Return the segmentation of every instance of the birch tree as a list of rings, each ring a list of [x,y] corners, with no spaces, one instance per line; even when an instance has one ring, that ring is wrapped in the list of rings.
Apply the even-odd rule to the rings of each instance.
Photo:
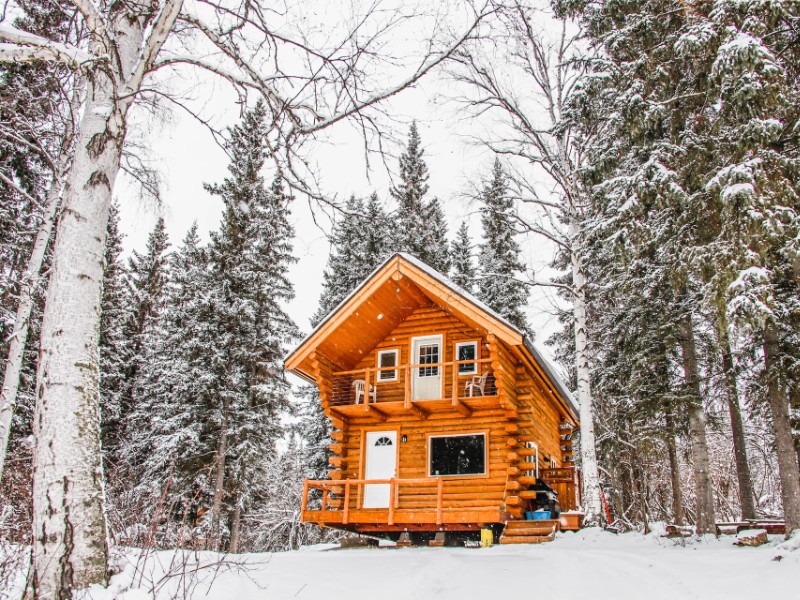
[[[308,17],[302,4],[288,6],[282,12],[246,2],[161,0],[148,3],[96,3],[91,0],[73,0],[69,5],[87,32],[87,43],[74,45],[4,25],[0,26],[0,62],[46,61],[63,64],[86,76],[86,99],[78,127],[73,161],[67,173],[62,215],[58,223],[43,321],[35,419],[33,556],[28,587],[36,598],[66,598],[74,591],[107,580],[107,554],[103,503],[99,421],[98,338],[104,242],[110,203],[129,127],[129,113],[136,102],[161,98],[183,106],[167,84],[168,72],[200,70],[229,84],[245,103],[249,95],[263,98],[269,114],[270,134],[267,141],[276,169],[296,187],[308,189],[305,141],[334,124],[351,119],[365,130],[374,128],[373,114],[365,111],[421,78],[452,55],[453,51],[471,36],[489,10],[471,8],[462,32],[429,31],[409,60],[400,65],[384,52],[387,38],[416,20],[413,12],[377,10],[374,5],[355,6],[352,14],[336,23],[325,22],[312,31],[292,27],[293,20]]]
[[[19,64],[2,66],[2,105],[0,109],[0,185],[5,200],[0,211],[0,313],[6,308],[14,312],[11,332],[0,330],[4,337],[0,345],[6,358],[0,395],[0,481],[2,479],[13,414],[15,410],[36,293],[41,289],[43,263],[63,191],[66,173],[70,165],[81,92],[80,80],[64,68],[53,69],[41,64]],[[39,6],[34,2],[25,5],[17,24],[31,30],[60,37],[74,36],[68,17],[57,4]]]
[[[525,2],[512,1],[500,4],[498,30],[493,32],[494,46],[465,45],[458,53],[458,67],[452,74],[456,80],[468,86],[470,91],[458,100],[477,115],[495,119],[496,126],[485,142],[496,153],[510,157],[529,170],[527,176],[520,170],[512,174],[525,193],[523,200],[534,209],[535,217],[517,216],[519,226],[550,241],[568,258],[572,283],[546,283],[567,292],[572,304],[571,315],[574,325],[577,390],[581,427],[581,465],[583,476],[583,504],[587,522],[598,522],[602,514],[594,430],[594,414],[591,379],[586,300],[586,274],[583,262],[584,249],[579,227],[588,208],[588,196],[582,187],[578,174],[583,164],[583,150],[588,141],[578,136],[566,123],[567,101],[583,70],[570,60],[577,40],[565,21],[557,21],[547,12],[531,8]],[[547,35],[535,24],[543,20],[558,29],[556,35]],[[544,194],[544,189],[555,190]]]

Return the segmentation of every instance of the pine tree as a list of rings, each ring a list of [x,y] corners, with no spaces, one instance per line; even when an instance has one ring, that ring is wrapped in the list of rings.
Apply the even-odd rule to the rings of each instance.
[[[423,247],[424,251],[418,256],[424,262],[445,275],[449,273],[451,264],[449,244],[447,238],[447,226],[443,210],[440,201],[434,197],[425,207],[426,220],[425,235]]]
[[[481,195],[482,209],[481,221],[484,241],[480,246],[478,262],[480,273],[477,296],[490,307],[523,331],[529,331],[524,311],[528,296],[525,284],[520,280],[525,271],[520,259],[520,247],[514,238],[515,234],[513,223],[513,203],[507,192],[506,176],[498,158],[493,165],[492,178],[486,185]]]
[[[128,390],[128,369],[131,359],[131,340],[128,336],[126,329],[132,317],[130,297],[127,278],[127,270],[122,260],[122,235],[119,229],[119,206],[115,202],[111,207],[106,241],[103,292],[101,303],[100,344],[100,359],[101,379],[100,383],[104,461],[110,468],[116,464],[118,447],[121,442],[123,410],[124,403],[123,396]]]
[[[341,220],[334,225],[331,235],[331,253],[323,277],[323,286],[318,309],[311,320],[314,327],[351,292],[379,265],[387,258],[389,251],[388,233],[386,216],[376,194],[373,193],[365,205],[362,199],[353,196],[347,201]]]
[[[468,227],[466,222],[462,222],[451,245],[450,254],[452,266],[451,279],[454,283],[468,292],[473,293],[473,289],[476,281],[476,270],[473,261],[473,244],[470,238]]]
[[[449,264],[449,255],[446,238],[446,224],[438,199],[425,200],[429,189],[428,183],[429,175],[416,122],[410,128],[408,144],[399,161],[400,171],[400,185],[391,189],[391,195],[398,204],[397,215],[393,222],[393,252],[407,252],[443,273],[447,273]]]
[[[246,113],[241,124],[230,130],[230,176],[219,185],[208,185],[207,190],[223,199],[225,210],[220,231],[212,235],[209,251],[211,284],[213,291],[210,310],[216,336],[210,349],[212,372],[218,403],[209,418],[218,430],[214,462],[214,494],[211,523],[211,543],[214,548],[220,544],[223,498],[228,498],[228,510],[233,506],[231,531],[239,531],[242,513],[248,509],[251,494],[257,492],[248,484],[258,480],[265,458],[271,456],[283,431],[279,414],[289,409],[289,387],[281,366],[287,343],[297,336],[297,329],[281,305],[293,297],[293,288],[288,279],[288,267],[293,261],[291,241],[293,230],[289,222],[290,197],[285,194],[278,176],[267,190],[261,175],[266,157],[266,108],[259,103]]]
[[[129,289],[131,308],[130,317],[125,327],[125,334],[130,342],[130,355],[126,377],[126,387],[120,408],[120,417],[123,418],[135,400],[137,386],[140,384],[139,373],[147,346],[152,343],[152,328],[158,320],[164,305],[164,293],[168,275],[168,257],[169,242],[163,218],[159,218],[148,237],[145,255],[135,251],[129,261]]]
[[[127,471],[127,480],[137,482],[132,488],[129,484],[113,490],[112,499],[121,505],[146,506],[145,514],[128,516],[136,523],[151,523],[162,493],[169,491],[166,514],[175,515],[182,520],[190,509],[198,504],[198,496],[207,496],[211,458],[215,450],[215,432],[207,417],[217,401],[212,374],[212,355],[209,351],[215,339],[214,326],[210,318],[209,301],[211,294],[207,250],[200,245],[196,222],[187,233],[178,251],[170,256],[169,280],[166,286],[164,308],[153,327],[153,343],[147,346],[140,374],[141,384],[120,453]]]

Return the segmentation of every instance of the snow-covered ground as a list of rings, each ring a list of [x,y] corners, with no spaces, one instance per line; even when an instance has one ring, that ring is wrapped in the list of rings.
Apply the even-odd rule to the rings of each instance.
[[[158,552],[143,562],[135,552],[120,558],[124,571],[113,578],[109,590],[92,589],[92,600],[143,600],[154,597],[149,590],[157,581],[157,598],[187,597],[220,600],[256,599],[405,600],[436,598],[501,600],[507,598],[544,600],[665,599],[724,600],[770,598],[795,598],[800,594],[800,550],[790,551],[785,546],[800,547],[800,536],[785,544],[781,537],[773,537],[767,545],[756,548],[734,547],[732,536],[678,541],[632,533],[617,535],[594,529],[573,533],[561,533],[553,543],[537,545],[499,546],[484,549],[450,548],[393,548],[341,550],[323,546],[310,547],[296,552],[230,556],[220,563],[220,556],[210,553],[188,553]]]

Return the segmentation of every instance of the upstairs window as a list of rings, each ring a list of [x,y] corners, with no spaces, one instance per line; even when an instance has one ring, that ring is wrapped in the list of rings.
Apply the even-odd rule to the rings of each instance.
[[[399,354],[398,349],[378,351],[378,366],[381,370],[378,372],[377,381],[380,382],[397,381],[398,377],[398,372],[396,368],[398,366],[399,358]]]
[[[477,360],[478,356],[478,343],[474,341],[456,343],[455,349],[456,361],[466,361]],[[459,375],[468,375],[477,374],[478,370],[478,363],[476,362],[458,364],[458,371]]]
[[[429,436],[429,476],[480,475],[486,474],[486,433],[443,436]]]

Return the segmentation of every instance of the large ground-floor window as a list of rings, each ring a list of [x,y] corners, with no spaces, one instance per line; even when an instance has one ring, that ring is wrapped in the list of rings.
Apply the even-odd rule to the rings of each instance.
[[[486,471],[486,433],[475,433],[473,434],[465,434],[434,436],[429,436],[429,476],[478,475],[484,475]]]

